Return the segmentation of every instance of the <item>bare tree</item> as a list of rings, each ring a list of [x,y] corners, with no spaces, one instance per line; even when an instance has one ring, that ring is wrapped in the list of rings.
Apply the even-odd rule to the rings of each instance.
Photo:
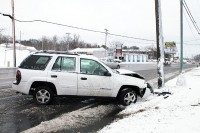
[[[200,54],[199,54],[195,56],[194,55],[194,59],[196,62],[200,62]]]
[[[8,43],[12,42],[12,37],[7,35],[3,35],[3,33],[4,29],[0,29],[0,44],[3,43]]]
[[[139,50],[139,47],[137,46],[131,46],[130,49],[137,50]]]
[[[40,49],[43,50],[49,50],[50,49],[48,45],[49,39],[47,37],[43,36],[42,38],[41,45]]]
[[[157,57],[157,48],[153,45],[149,46],[146,46],[145,49],[146,50],[149,57],[149,59],[156,59]]]
[[[53,50],[66,51],[68,46],[67,46],[69,43],[69,50],[70,50],[74,49],[78,47],[83,48],[91,48],[95,47],[96,48],[100,46],[96,44],[85,43],[83,40],[80,40],[80,36],[76,34],[74,34],[73,37],[69,37],[69,38],[65,36],[64,37],[60,39],[59,37],[55,35],[51,38],[44,36],[40,39],[38,40],[36,39],[22,40],[21,43],[26,46],[32,46],[36,48],[38,50]],[[11,36],[7,36],[3,35],[3,29],[0,29],[0,43],[5,43],[12,42],[12,38]]]
[[[80,47],[79,42],[80,36],[75,34],[74,33],[74,37],[71,44],[71,48],[74,49],[78,47]]]

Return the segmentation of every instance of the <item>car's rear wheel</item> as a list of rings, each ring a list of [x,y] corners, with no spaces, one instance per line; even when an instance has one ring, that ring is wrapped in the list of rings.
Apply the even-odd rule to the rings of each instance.
[[[53,99],[53,92],[49,87],[45,86],[39,86],[41,87],[37,87],[33,95],[34,99],[36,102],[37,103],[43,105],[49,104]]]
[[[136,103],[137,99],[137,94],[133,89],[129,88],[124,88],[121,92],[119,96],[120,103],[125,106],[127,106],[131,104],[132,103]]]

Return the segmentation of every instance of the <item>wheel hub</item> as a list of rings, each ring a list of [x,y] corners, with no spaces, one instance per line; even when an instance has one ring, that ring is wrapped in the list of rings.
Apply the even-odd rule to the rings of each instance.
[[[50,97],[50,93],[46,90],[40,90],[39,92],[38,90],[36,97],[38,102],[43,103],[45,103],[49,101]]]
[[[135,97],[134,93],[132,92],[130,92],[126,94],[124,98],[125,103],[128,105],[134,102],[136,98]]]

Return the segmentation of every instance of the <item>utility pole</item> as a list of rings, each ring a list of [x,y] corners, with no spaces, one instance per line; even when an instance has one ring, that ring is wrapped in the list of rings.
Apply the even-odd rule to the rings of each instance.
[[[20,45],[21,43],[21,30],[20,32]]]
[[[164,44],[162,27],[161,12],[161,4],[160,0],[155,0],[155,8],[156,24],[156,32],[157,48],[157,65],[158,77],[159,75],[158,80],[158,88],[164,87],[164,64],[163,66],[164,60],[164,49],[163,44]]]
[[[107,51],[106,53],[107,45],[107,41],[108,29],[105,29],[105,58],[107,55]]]
[[[21,30],[20,32],[20,41],[19,45],[20,43],[19,49],[20,51],[21,47]]]
[[[14,10],[14,0],[11,0],[12,6],[11,4],[12,8],[12,30],[13,34],[12,32],[13,36],[13,64],[15,68],[16,66],[16,52],[15,39],[15,23]]]
[[[44,51],[44,47],[43,44],[44,46],[43,41],[44,39],[42,37],[42,51]]]
[[[180,46],[181,44],[180,49],[180,73],[182,73],[183,67],[183,0],[180,0],[180,44],[181,42]]]
[[[68,35],[67,40],[67,51],[69,51],[69,37],[70,33],[65,33]]]

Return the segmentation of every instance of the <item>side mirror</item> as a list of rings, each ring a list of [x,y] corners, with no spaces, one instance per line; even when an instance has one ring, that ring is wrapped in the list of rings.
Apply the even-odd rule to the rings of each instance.
[[[111,72],[110,74],[107,70],[104,74],[104,76],[111,76]]]

